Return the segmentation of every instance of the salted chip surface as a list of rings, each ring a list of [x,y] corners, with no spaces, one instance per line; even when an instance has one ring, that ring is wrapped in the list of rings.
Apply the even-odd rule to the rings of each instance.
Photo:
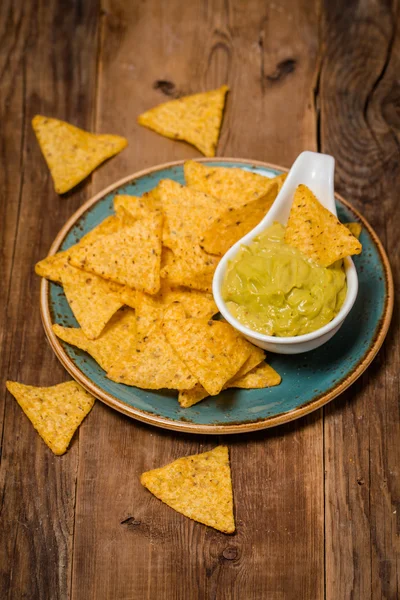
[[[210,395],[215,395],[219,393],[226,382],[233,377],[251,354],[252,345],[241,337],[237,333],[229,324],[218,321],[191,318],[183,321],[165,320],[162,326],[168,341],[182,360],[187,366],[196,379],[200,382]]]
[[[323,207],[308,187],[300,184],[295,191],[293,202],[285,232],[285,243],[297,248],[320,265],[326,267],[347,256],[361,253],[362,247],[360,243],[347,227],[339,222],[335,215]]]
[[[344,224],[357,239],[359,239],[362,231],[362,227],[361,223],[357,222],[350,222]]]
[[[192,265],[188,263],[185,259],[175,255],[173,251],[166,247],[163,247],[162,254],[161,269],[160,274],[165,283],[173,287],[183,286],[191,289],[212,293],[212,282],[214,273],[216,266],[216,262],[214,268],[209,269],[202,273],[195,273],[192,268]]]
[[[79,246],[71,251],[70,260],[72,265],[129,287],[152,294],[157,293],[160,287],[161,238],[162,234],[162,217],[160,213],[154,212],[151,216],[138,220],[131,226],[122,228],[116,232],[102,237],[94,241]]]
[[[128,143],[125,138],[115,135],[92,134],[63,121],[39,115],[36,115],[31,122],[39,144],[52,176],[56,193],[62,194],[70,190],[84,179],[98,166],[107,159],[120,152]]]
[[[90,411],[95,401],[94,397],[87,392],[78,384],[74,381],[63,383],[50,387],[35,387],[11,381],[6,381],[7,388],[14,397],[39,434],[52,451],[57,455],[65,453],[75,432],[85,417]]]
[[[86,272],[69,265],[62,273],[61,280],[66,297],[73,313],[84,333],[89,339],[93,339],[97,338],[113,315],[120,309],[123,304],[118,292],[114,292],[108,281],[92,273]]]
[[[235,208],[229,209],[219,216],[209,228],[204,233],[201,239],[200,246],[208,253],[221,256],[225,254],[235,243],[257,226],[268,212],[272,205],[277,195],[277,191],[278,187],[276,182],[265,195],[242,206]]]
[[[125,195],[116,195],[113,202],[114,209],[117,215],[120,215],[123,208],[128,213],[135,219],[140,219],[148,216],[153,211],[159,209],[161,205],[159,200],[151,192],[145,194],[141,197]]]
[[[217,89],[207,92],[184,97],[161,104],[142,114],[138,118],[138,123],[151,129],[169,138],[183,140],[195,146],[206,156],[215,156],[216,149],[222,122],[226,94],[229,90],[228,86],[224,85]]]
[[[278,185],[277,194],[286,178],[286,174],[271,178],[266,177],[241,168],[217,167],[209,166],[193,161],[187,161],[184,166],[184,173],[186,182],[189,187],[200,192],[202,192],[220,200],[226,208],[230,207],[235,208],[241,206],[266,195],[274,184]]]
[[[129,309],[121,309],[112,317],[97,339],[89,339],[85,334],[81,328],[71,328],[63,327],[58,324],[53,324],[52,328],[54,332],[60,339],[89,353],[100,366],[104,370],[107,372],[113,364],[133,355],[136,351],[137,342],[136,325],[136,319],[134,311]]]
[[[233,533],[235,529],[233,510],[233,497],[228,448],[224,446],[219,446],[211,451],[178,459],[166,466],[146,472],[141,475],[141,483],[152,493],[166,504],[178,512],[196,521],[214,528],[225,533]]]
[[[164,222],[163,243],[174,250],[177,240],[184,238],[189,238],[196,242],[200,241],[200,237],[206,228],[212,224],[215,219],[225,208],[223,204],[218,200],[208,195],[189,188],[169,179],[160,181],[157,189],[165,219]]]
[[[235,377],[224,385],[223,390],[230,388],[255,389],[259,388],[272,387],[280,384],[281,380],[280,376],[271,366],[264,362],[260,362],[249,371]],[[191,407],[209,396],[208,392],[204,388],[201,384],[197,384],[192,389],[179,391],[178,401],[183,408]]]
[[[197,381],[185,364],[175,352],[167,340],[161,327],[161,322],[157,322],[146,337],[138,343],[135,352],[115,362],[108,370],[107,377],[116,382],[145,389],[189,389],[195,385]]]
[[[36,274],[50,280],[61,283],[61,276],[66,267],[69,263],[71,252],[81,246],[85,244],[93,241],[104,235],[118,231],[121,227],[121,221],[115,216],[113,215],[108,217],[81,238],[79,242],[68,249],[49,256],[35,264],[35,270]]]

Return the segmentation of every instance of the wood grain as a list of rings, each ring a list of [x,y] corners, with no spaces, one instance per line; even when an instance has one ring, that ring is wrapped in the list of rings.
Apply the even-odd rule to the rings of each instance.
[[[399,395],[400,345],[398,311],[396,307],[389,335],[377,358],[359,382],[334,403],[325,407],[326,531],[326,599],[333,600],[339,598],[365,598],[395,600],[400,596],[400,578],[399,509],[400,491],[398,469],[400,458],[399,436],[400,432]],[[398,73],[400,66],[399,12],[397,3],[379,1],[374,3],[324,2],[323,36],[326,46],[320,83],[321,127],[322,150],[333,154],[337,161],[336,188],[363,213],[378,233],[388,251],[395,280],[398,285],[400,264],[399,241],[400,214],[398,204],[400,190],[399,141],[400,134]]]
[[[67,376],[46,343],[39,315],[39,280],[33,269],[35,262],[45,256],[55,234],[66,219],[86,197],[85,186],[69,197],[61,198],[54,193],[49,174],[33,134],[30,121],[36,113],[63,118],[76,124],[90,128],[95,86],[96,29],[97,13],[95,4],[75,2],[66,3],[14,2],[5,0],[0,7],[0,51],[1,185],[0,225],[2,229],[0,329],[2,337],[0,419],[4,421],[0,473],[0,598],[33,598],[66,599],[69,595],[72,564],[72,544],[78,450],[77,435],[68,454],[60,458],[54,456],[41,440],[15,401],[5,390],[5,379],[12,379],[35,385],[51,385],[66,380]]]
[[[231,452],[238,533],[229,537],[195,523],[172,511],[142,488],[138,479],[141,472],[186,455],[211,448],[219,441],[214,438],[180,435],[140,425],[98,404],[80,435],[72,599],[186,599],[191,598],[276,600],[298,598],[322,599],[324,586],[323,543],[323,454],[321,413],[271,432],[228,439]],[[318,58],[317,11],[309,2],[287,2],[263,7],[257,0],[249,2],[161,2],[131,3],[115,0],[104,3],[97,122],[97,131],[114,131],[126,135],[130,142],[120,161],[107,163],[93,178],[96,192],[117,179],[140,168],[175,159],[200,155],[186,143],[171,141],[135,124],[137,114],[170,97],[212,88],[227,82],[231,87],[218,154],[270,160],[288,165],[301,150],[316,147],[313,95]],[[289,113],[284,108],[295,93],[298,102]]]

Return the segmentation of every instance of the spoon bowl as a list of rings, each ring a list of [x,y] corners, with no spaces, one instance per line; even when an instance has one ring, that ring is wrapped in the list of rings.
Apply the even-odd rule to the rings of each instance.
[[[344,258],[344,265],[347,283],[347,293],[341,309],[331,322],[310,333],[302,335],[289,337],[282,337],[266,335],[255,331],[243,325],[230,313],[222,296],[222,286],[229,261],[234,258],[242,245],[247,245],[277,220],[283,225],[287,224],[295,190],[299,184],[305,184],[315,195],[321,204],[336,216],[337,215],[334,194],[334,157],[324,154],[306,151],[300,154],[293,165],[281,189],[270,210],[258,225],[250,232],[232,246],[222,258],[216,270],[213,281],[213,291],[214,299],[220,312],[229,323],[255,345],[272,352],[283,354],[295,354],[312,350],[327,342],[340,328],[355,302],[358,290],[358,276],[353,262],[350,257]]]

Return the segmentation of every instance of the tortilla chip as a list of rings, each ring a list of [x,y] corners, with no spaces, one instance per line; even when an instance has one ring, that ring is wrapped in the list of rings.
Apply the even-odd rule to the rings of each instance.
[[[154,211],[151,216],[137,221],[131,227],[124,227],[115,233],[104,236],[92,242],[80,246],[71,251],[70,262],[74,266],[135,289],[152,294],[157,293],[160,287],[160,268],[162,224],[162,216]]]
[[[286,178],[286,174],[271,178],[257,174],[241,168],[217,167],[204,165],[194,161],[187,161],[184,166],[184,171],[186,183],[192,189],[202,192],[220,200],[226,208],[236,208],[241,206],[266,195],[274,184],[278,184],[277,194]]]
[[[97,338],[113,315],[120,309],[123,304],[117,292],[113,292],[112,283],[96,275],[89,273],[68,265],[62,273],[61,280],[66,297],[73,313],[84,333],[89,339],[93,339]]]
[[[189,389],[195,385],[197,381],[169,344],[161,328],[161,322],[157,322],[145,338],[139,342],[135,352],[115,362],[108,370],[107,377],[116,382],[146,389]]]
[[[188,318],[184,321],[163,320],[163,329],[170,344],[195,377],[203,386],[211,396],[219,393],[226,382],[233,377],[251,354],[251,344],[239,336],[229,324],[213,320]]]
[[[163,247],[162,254],[161,269],[160,274],[164,281],[166,283],[172,287],[178,287],[182,286],[199,291],[212,292],[212,284],[215,267],[207,272],[199,274],[194,273],[190,265],[182,258],[175,256],[174,252],[168,248]]]
[[[167,179],[161,181],[158,185],[158,191],[165,219],[164,221],[163,244],[174,250],[178,239],[185,238],[190,238],[195,242],[199,242],[201,236],[207,227],[211,225],[217,216],[223,212],[225,207],[216,199],[203,193],[192,190],[172,180]]]
[[[197,147],[205,156],[214,157],[222,122],[225,100],[225,96],[228,91],[228,86],[224,85],[217,89],[207,92],[184,97],[161,104],[139,116],[138,123],[151,129],[169,138],[183,140]]]
[[[53,324],[53,331],[60,339],[89,353],[106,373],[114,363],[124,359],[127,356],[131,356],[135,353],[137,344],[136,327],[136,320],[134,311],[127,309],[122,309],[114,315],[103,330],[100,336],[94,340],[89,339],[80,328],[69,328],[63,327],[58,324]]]
[[[359,239],[361,234],[362,228],[362,227],[361,223],[357,222],[352,222],[348,223],[344,223],[344,224],[357,239]]]
[[[326,267],[341,259],[354,254],[360,254],[362,247],[360,243],[343,224],[339,222],[335,215],[322,206],[312,192],[304,185],[299,185],[296,190],[285,233],[285,243],[297,248],[320,265]]]
[[[107,159],[120,152],[128,143],[125,138],[115,135],[98,135],[87,132],[68,123],[57,119],[36,115],[31,122],[40,147],[51,173],[54,182],[55,190],[58,194],[62,194],[70,190],[83,180],[99,165]]]
[[[158,294],[152,296],[138,291],[137,296],[136,312],[138,339],[143,339],[157,321],[163,318],[168,307],[173,303],[179,303],[184,310],[183,317],[203,317],[210,318],[219,311],[211,294],[188,290],[183,288],[179,289],[171,289],[167,284],[163,283]]]
[[[142,484],[154,495],[176,511],[196,521],[214,528],[225,533],[232,533],[236,530],[233,513],[233,497],[228,448],[224,446],[219,446],[211,451],[178,459],[166,466],[143,473],[140,480]]]
[[[237,379],[242,377],[259,365],[265,360],[265,354],[264,350],[258,347],[251,344],[251,354],[234,376],[232,380],[229,381],[228,384]]]
[[[118,231],[121,227],[121,221],[114,215],[107,218],[81,238],[79,242],[68,249],[46,257],[46,258],[36,263],[35,268],[36,274],[61,284],[61,277],[62,273],[68,264],[72,250],[77,248],[85,244],[93,241],[104,235]]]
[[[257,226],[267,213],[271,207],[277,195],[277,184],[274,184],[266,195],[237,208],[229,209],[217,218],[214,222],[205,232],[199,245],[207,252],[211,254],[222,256],[239,240]]]
[[[160,209],[161,205],[154,195],[148,192],[141,197],[139,197],[124,195],[118,195],[114,197],[114,209],[117,215],[120,215],[122,209],[129,213],[136,220],[149,216],[152,211]]]
[[[63,383],[50,387],[35,387],[7,380],[6,385],[8,390],[16,399],[20,406],[48,447],[57,455],[65,453],[76,430],[94,405],[95,399],[78,384],[74,381]]]
[[[255,389],[275,386],[280,384],[281,378],[279,374],[269,365],[262,361],[247,372],[247,366],[251,364],[251,356],[242,368],[246,367],[240,376],[240,369],[237,375],[224,385],[223,390],[230,388]],[[182,408],[191,407],[209,396],[208,393],[200,383],[189,390],[180,390],[178,400]]]
[[[264,362],[255,367],[249,372],[239,377],[236,377],[231,380],[229,387],[233,387],[245,389],[251,389],[271,387],[281,384],[281,377],[271,366]]]

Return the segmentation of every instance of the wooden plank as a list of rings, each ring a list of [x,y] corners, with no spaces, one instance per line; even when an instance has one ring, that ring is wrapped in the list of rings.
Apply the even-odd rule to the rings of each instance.
[[[181,435],[144,426],[97,404],[81,435],[74,552],[73,599],[185,599],[190,598],[275,600],[297,598],[323,599],[323,456],[321,413],[279,429],[229,440]],[[256,0],[248,2],[159,2],[133,3],[111,0],[104,4],[97,129],[125,134],[131,143],[118,162],[110,162],[94,176],[97,191],[126,174],[159,163],[200,154],[185,143],[168,140],[136,124],[136,116],[142,111],[177,94],[209,89],[227,82],[231,88],[218,154],[268,160],[289,165],[300,150],[316,147],[313,89],[317,64],[317,10],[310,2],[284,2],[266,5]],[[231,451],[238,532],[229,537],[192,522],[163,505],[140,486],[139,473],[185,455],[211,448],[220,441],[228,441]]]
[[[339,399],[326,408],[325,435],[326,502],[326,596],[328,600],[340,598],[367,598],[392,600],[399,597],[400,583],[399,505],[400,497],[400,480],[397,471],[400,459],[399,435],[398,376],[400,368],[400,352],[399,323],[397,310],[386,342],[378,356],[361,380]],[[398,282],[400,264],[399,239],[400,215],[398,207],[400,188],[399,150],[400,124],[398,117],[398,74],[400,66],[400,48],[398,3],[378,2],[372,3],[325,2],[323,28],[326,49],[320,83],[321,125],[322,150],[333,154],[337,161],[337,189],[365,215],[377,232],[388,251],[395,278]]]
[[[71,577],[75,495],[78,455],[78,437],[73,441],[71,450],[63,457],[55,457],[41,440],[13,398],[5,390],[5,379],[12,379],[35,385],[52,385],[68,378],[46,343],[39,312],[39,279],[33,272],[35,262],[45,256],[57,232],[65,221],[86,197],[90,182],[69,197],[61,198],[54,193],[50,177],[31,128],[31,119],[37,113],[60,117],[90,128],[95,87],[97,35],[95,2],[46,3],[7,1],[1,3],[0,31],[1,47],[0,60],[1,94],[0,98],[2,177],[1,194],[2,260],[1,311],[2,356],[1,365],[1,402],[0,413],[4,418],[0,475],[0,598],[68,598]]]

